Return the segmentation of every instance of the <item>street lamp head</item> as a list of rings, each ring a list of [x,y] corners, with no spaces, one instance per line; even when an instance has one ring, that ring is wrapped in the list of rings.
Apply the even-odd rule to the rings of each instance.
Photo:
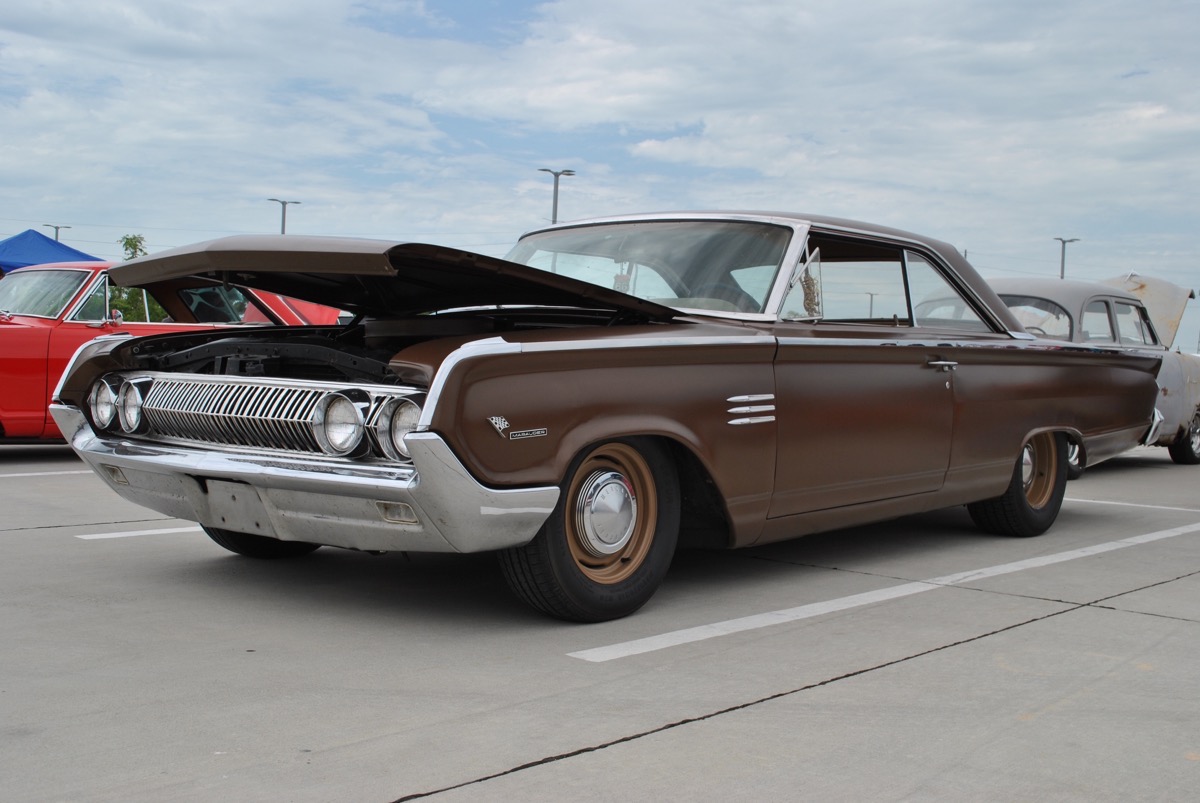
[[[575,171],[571,169],[555,170],[547,168],[539,168],[539,172],[546,172],[552,175],[554,179],[553,186],[552,216],[551,223],[557,223],[558,209],[558,193],[560,177],[565,176],[571,176],[575,175]]]
[[[292,200],[284,200],[276,198],[269,198],[266,200],[270,201],[280,203],[281,207],[281,225],[280,234],[286,234],[286,208],[289,204],[298,205],[302,202],[298,201]]]
[[[1060,269],[1060,279],[1065,279],[1065,264],[1066,244],[1079,241],[1079,238],[1071,238],[1055,237],[1053,238],[1061,243]]]

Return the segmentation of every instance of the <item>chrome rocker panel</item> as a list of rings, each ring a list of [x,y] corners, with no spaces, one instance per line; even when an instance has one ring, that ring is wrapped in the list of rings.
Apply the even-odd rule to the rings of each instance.
[[[428,431],[406,436],[414,466],[351,465],[332,461],[212,451],[96,436],[78,408],[56,403],[49,408],[60,429],[78,455],[117,493],[129,501],[170,516],[209,526],[290,541],[300,541],[368,551],[479,552],[523,545],[531,540],[556,505],[559,488],[493,489],[481,485],[469,474],[441,437]]]

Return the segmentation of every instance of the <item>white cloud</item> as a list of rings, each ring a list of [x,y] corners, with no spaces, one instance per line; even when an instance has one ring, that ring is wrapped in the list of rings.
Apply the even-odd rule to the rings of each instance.
[[[561,184],[562,217],[673,207],[745,207],[810,211],[870,219],[939,236],[965,248],[984,271],[1053,274],[1058,266],[1057,236],[1080,237],[1068,254],[1068,269],[1098,278],[1131,268],[1200,286],[1195,228],[1200,206],[1200,54],[1192,43],[1200,27],[1200,7],[1174,0],[997,4],[948,0],[861,3],[773,0],[560,0],[553,2],[342,0],[183,0],[14,0],[0,9],[0,178],[11,201],[0,213],[0,235],[47,223],[71,224],[67,242],[103,256],[116,256],[119,235],[140,231],[154,249],[237,231],[273,231],[280,211],[266,197],[297,198],[303,205],[289,210],[289,231],[427,239],[499,253],[519,233],[548,219],[550,183],[537,167],[574,168],[579,174]]]

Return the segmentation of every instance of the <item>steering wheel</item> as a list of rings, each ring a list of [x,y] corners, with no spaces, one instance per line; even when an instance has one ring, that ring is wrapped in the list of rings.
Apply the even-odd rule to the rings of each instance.
[[[728,302],[734,305],[738,311],[752,313],[761,312],[761,305],[748,293],[731,281],[711,281],[702,284],[692,289],[691,294],[695,297],[705,297]]]

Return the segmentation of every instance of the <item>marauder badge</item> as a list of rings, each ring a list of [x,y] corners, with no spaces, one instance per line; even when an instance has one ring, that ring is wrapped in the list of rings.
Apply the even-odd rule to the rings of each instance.
[[[511,426],[505,417],[501,416],[492,416],[488,419],[501,437],[506,437],[505,431]]]
[[[496,430],[500,436],[509,440],[520,440],[532,438],[543,437],[548,434],[548,428],[538,428],[516,431],[510,433],[506,433],[510,425],[506,418],[502,416],[491,416],[488,420]]]

